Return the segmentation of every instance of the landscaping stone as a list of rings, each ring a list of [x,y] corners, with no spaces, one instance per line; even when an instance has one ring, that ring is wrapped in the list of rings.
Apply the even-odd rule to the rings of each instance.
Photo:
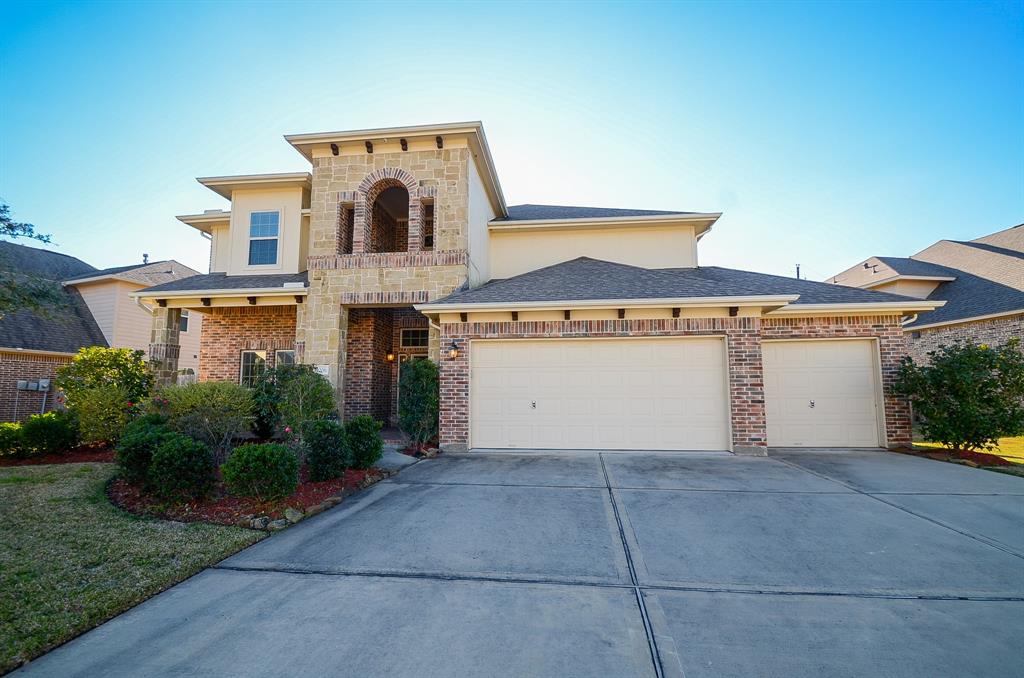
[[[267,529],[272,530],[281,530],[290,525],[289,521],[285,519],[278,519],[268,523]]]
[[[263,530],[266,529],[270,521],[268,517],[265,516],[261,517],[252,519],[250,526],[253,529]]]
[[[317,504],[306,509],[306,517],[310,517],[321,513],[329,507],[323,503]]]
[[[246,528],[251,528],[252,524],[253,516],[243,516],[238,519],[237,523],[239,527]]]
[[[303,512],[299,510],[292,507],[287,507],[284,512],[285,519],[289,522],[293,524],[299,522],[304,516]]]

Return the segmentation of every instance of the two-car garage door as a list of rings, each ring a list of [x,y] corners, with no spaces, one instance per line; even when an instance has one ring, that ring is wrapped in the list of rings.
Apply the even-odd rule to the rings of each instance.
[[[728,379],[725,338],[719,337],[515,340],[483,340],[473,342],[471,350],[471,445],[476,448],[597,449],[628,450],[730,450]],[[869,339],[765,341],[762,345],[768,446],[773,447],[875,447],[881,437],[876,343]]]
[[[471,351],[471,446],[478,448],[674,450],[728,450],[728,409],[725,349],[723,338],[654,338],[650,339],[586,339],[474,341]]]

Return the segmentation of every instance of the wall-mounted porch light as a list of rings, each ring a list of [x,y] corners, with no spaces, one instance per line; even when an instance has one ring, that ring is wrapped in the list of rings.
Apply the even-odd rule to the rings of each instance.
[[[395,354],[392,352],[388,352],[386,355],[386,361],[390,363],[395,361]]]
[[[459,354],[459,348],[457,342],[453,339],[448,350],[448,355],[450,359],[456,359]]]

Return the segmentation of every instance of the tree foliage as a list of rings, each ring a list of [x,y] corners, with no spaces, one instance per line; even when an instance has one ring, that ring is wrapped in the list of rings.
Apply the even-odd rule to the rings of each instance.
[[[98,387],[112,386],[122,390],[127,402],[136,404],[148,396],[153,384],[153,376],[149,371],[142,351],[123,348],[87,347],[80,349],[71,363],[57,369],[57,384],[64,393],[68,409],[74,409],[85,392]]]
[[[909,397],[917,414],[923,418],[922,433],[927,440],[938,442],[955,450],[967,451],[996,448],[999,438],[1024,434],[1024,354],[1020,349],[1020,340],[1015,338],[1000,347],[962,343],[945,346],[928,353],[930,363],[919,365],[907,358],[901,365],[895,388],[898,394]]]
[[[54,281],[14,271],[0,259],[0,318],[11,312],[26,309],[39,311],[58,308],[65,305],[66,301],[59,284]],[[14,221],[10,214],[10,208],[6,203],[0,202],[0,238],[25,238],[44,243],[51,243],[51,236],[37,232],[32,224]]]
[[[297,432],[303,423],[331,417],[335,412],[334,390],[329,381],[321,375],[316,373],[310,364],[287,364],[266,370],[258,379],[252,390],[255,407],[254,431],[259,437],[272,438],[282,424]]]

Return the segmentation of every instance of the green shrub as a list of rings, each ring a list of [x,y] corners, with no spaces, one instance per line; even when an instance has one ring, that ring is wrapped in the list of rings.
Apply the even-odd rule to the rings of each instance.
[[[148,474],[154,452],[160,445],[176,435],[164,425],[141,417],[127,427],[117,447],[115,458],[123,477],[130,483],[144,486],[148,485]]]
[[[218,459],[223,459],[230,450],[233,439],[248,429],[253,409],[252,397],[248,389],[233,382],[219,381],[208,381],[164,388],[160,395],[166,402],[169,426],[174,430],[189,436],[206,444],[217,453]]]
[[[75,400],[74,410],[79,423],[79,431],[81,440],[86,443],[104,442],[115,443],[119,440],[128,422],[133,408],[127,392],[121,387],[113,385],[101,385],[79,391]]]
[[[282,425],[297,431],[304,422],[328,418],[335,413],[334,389],[326,378],[316,373],[310,364],[286,364],[267,370],[259,377],[252,390],[255,406],[253,430],[256,435],[267,438],[274,436]]]
[[[928,353],[930,363],[918,366],[908,358],[901,365],[895,386],[895,393],[909,397],[917,414],[923,418],[922,432],[927,440],[938,442],[955,450],[993,449],[1001,437],[1021,435],[1024,431],[1024,359],[1019,340],[1015,338],[1000,347],[962,343],[942,347]]]
[[[345,429],[351,455],[351,467],[359,469],[368,469],[381,458],[383,451],[383,442],[379,434],[382,424],[370,416],[362,415],[353,418],[346,424]]]
[[[49,454],[57,454],[66,452],[77,444],[78,436],[76,424],[73,416],[67,412],[53,411],[44,414],[32,415],[22,424],[22,437],[25,449],[33,453],[42,455]]]
[[[341,477],[346,469],[351,466],[351,456],[345,429],[341,424],[332,420],[318,420],[304,423],[301,428],[303,450],[310,479],[315,482],[329,480]]]
[[[216,465],[211,451],[205,444],[181,434],[169,433],[153,452],[147,475],[149,485],[159,497],[169,501],[183,501],[201,498],[207,495],[214,484]]]
[[[8,422],[4,422],[0,424],[0,457],[9,456],[16,456],[21,454],[23,450],[22,426],[18,423]]]
[[[253,497],[261,501],[277,499],[293,494],[298,484],[299,461],[295,454],[283,444],[245,444],[234,449],[226,462],[221,468],[222,476],[230,494],[238,496]]]
[[[146,365],[143,351],[121,348],[87,347],[80,350],[71,363],[57,369],[56,384],[63,391],[69,408],[77,408],[82,392],[102,386],[115,386],[123,389],[128,401],[134,404],[139,402],[148,396],[153,384],[153,377]]]
[[[420,445],[434,438],[438,434],[439,414],[439,377],[437,364],[429,360],[414,360],[402,364],[399,392],[399,423],[402,430],[409,435],[415,444]]]

